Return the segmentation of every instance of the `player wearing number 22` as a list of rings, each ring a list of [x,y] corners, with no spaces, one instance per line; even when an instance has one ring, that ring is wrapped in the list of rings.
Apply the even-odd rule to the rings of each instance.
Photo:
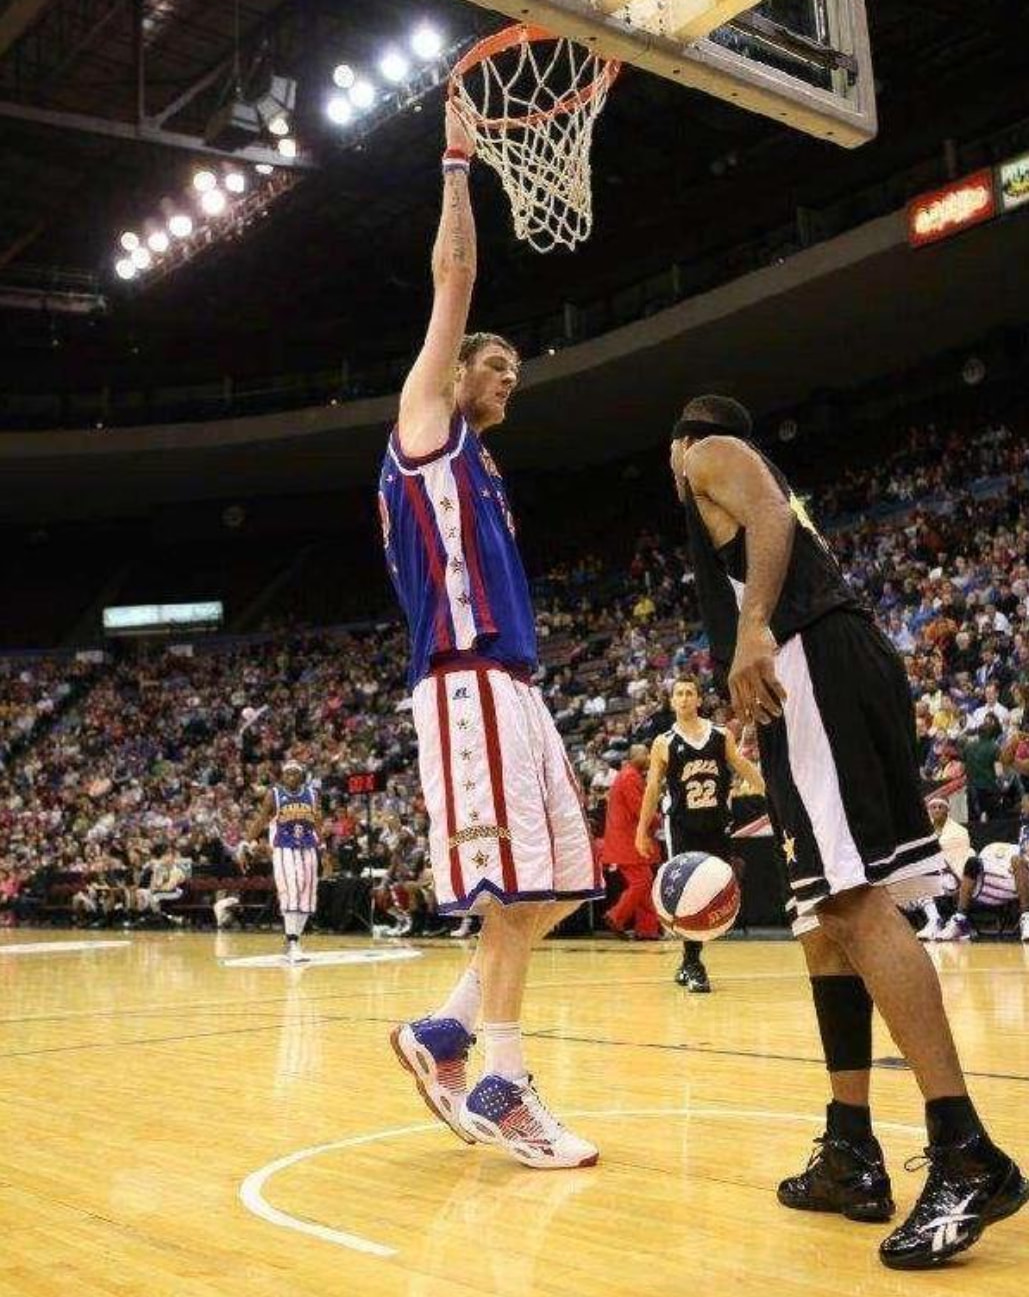
[[[934,967],[889,893],[914,885],[923,895],[939,887],[943,863],[921,794],[910,693],[901,660],[847,584],[827,545],[777,469],[749,444],[750,415],[734,400],[711,395],[690,401],[672,432],[671,469],[685,514],[698,596],[715,663],[726,673],[734,710],[744,723],[757,722],[762,767],[773,820],[784,842],[794,931],[803,945],[832,1089],[825,1133],[805,1171],[780,1183],[779,1200],[789,1208],[837,1212],[849,1219],[885,1222],[894,1212],[891,1184],[872,1126],[869,1105],[873,1002],[909,1064],[926,1101],[928,1177],[909,1218],[879,1245],[882,1263],[897,1269],[933,1268],[974,1244],[986,1228],[1029,1202],[1029,1184],[1013,1161],[991,1141],[967,1091]]]
[[[604,895],[579,792],[556,728],[530,678],[538,665],[533,610],[503,481],[482,439],[487,430],[502,424],[520,372],[514,347],[492,334],[465,335],[476,272],[476,239],[468,178],[476,142],[452,103],[447,109],[443,212],[433,256],[434,304],[423,348],[403,387],[398,420],[384,458],[378,493],[386,560],[410,630],[412,699],[422,785],[430,817],[430,854],[440,912],[483,915],[477,951],[448,997],[433,1013],[394,1029],[393,1049],[430,1107],[464,1142],[492,1144],[532,1168],[591,1166],[598,1158],[596,1146],[572,1133],[544,1106],[529,1077],[519,1021],[533,943],[586,899]],[[484,1074],[469,1090],[465,1068],[481,1012],[485,1049]]]
[[[637,849],[642,852],[651,845],[648,828],[660,799],[665,807],[666,841],[670,857],[686,852],[699,852],[730,860],[730,793],[735,772],[759,794],[764,794],[764,782],[758,769],[741,755],[731,732],[716,726],[699,715],[700,695],[698,683],[691,677],[676,681],[669,696],[676,721],[670,730],[656,738],[652,749],[648,779],[637,831]],[[711,986],[701,958],[702,943],[685,940],[682,961],[675,980],[692,993],[707,993]]]

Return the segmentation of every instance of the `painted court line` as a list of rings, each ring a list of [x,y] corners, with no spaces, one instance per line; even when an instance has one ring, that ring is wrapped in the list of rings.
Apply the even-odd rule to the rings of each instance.
[[[272,1206],[264,1196],[265,1185],[275,1174],[322,1154],[441,1129],[437,1121],[387,1129],[299,1150],[270,1163],[249,1175],[240,1187],[239,1196],[244,1207],[254,1215],[275,1226],[288,1229],[351,1250],[385,1259],[398,1255],[398,1248],[287,1213]],[[676,1108],[586,1110],[570,1111],[569,1117],[637,1119],[679,1117],[765,1121],[787,1121],[820,1125],[824,1123],[824,1112],[816,1115],[764,1110],[680,1107]],[[919,1135],[924,1133],[920,1127],[879,1120],[878,1128]]]
[[[63,941],[24,943],[0,943],[0,956],[5,955],[19,956],[37,954],[48,955],[77,953],[108,949],[128,949],[132,944],[131,940],[99,940]]]
[[[230,958],[224,958],[219,961],[222,967],[233,968],[270,968],[297,967],[302,968],[396,962],[422,958],[424,953],[418,949],[399,947],[385,950],[342,950],[315,952],[305,952],[304,961],[296,965],[290,965],[284,955],[278,954]]]

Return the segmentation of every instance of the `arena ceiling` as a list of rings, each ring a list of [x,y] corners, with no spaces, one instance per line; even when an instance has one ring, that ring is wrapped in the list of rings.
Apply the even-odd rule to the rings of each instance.
[[[133,382],[163,384],[327,367],[346,357],[358,363],[414,345],[426,312],[426,258],[436,218],[440,94],[381,127],[360,149],[348,147],[323,113],[332,68],[339,60],[368,63],[420,19],[430,19],[455,43],[500,25],[503,19],[455,0],[152,0],[0,0],[0,285],[88,284],[97,275],[109,310],[95,319],[0,308],[0,383],[26,390]],[[680,259],[738,242],[789,218],[799,204],[817,207],[941,149],[945,137],[969,138],[1025,116],[1025,49],[1029,47],[1029,11],[1017,0],[873,0],[870,6],[882,116],[881,140],[857,153],[845,153],[643,73],[625,76],[606,111],[597,145],[597,231],[589,247],[575,256],[537,257],[513,242],[503,199],[491,177],[478,181],[477,200],[488,264],[478,299],[479,314],[503,325],[617,288]],[[187,183],[198,157],[178,147],[105,133],[105,124],[160,119],[179,135],[198,135],[224,95],[236,45],[237,14],[242,67],[272,67],[297,79],[299,131],[317,165],[254,229],[143,293],[111,281],[112,250],[119,231]],[[74,127],[53,114],[75,114]]]

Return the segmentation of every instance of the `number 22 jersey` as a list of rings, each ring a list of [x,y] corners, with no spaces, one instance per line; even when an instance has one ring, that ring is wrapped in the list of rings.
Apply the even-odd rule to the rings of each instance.
[[[691,849],[689,841],[699,838],[725,835],[730,819],[729,799],[732,777],[726,754],[726,732],[708,722],[706,739],[699,743],[691,741],[675,726],[665,734],[668,747],[666,785],[672,850],[676,853]]]

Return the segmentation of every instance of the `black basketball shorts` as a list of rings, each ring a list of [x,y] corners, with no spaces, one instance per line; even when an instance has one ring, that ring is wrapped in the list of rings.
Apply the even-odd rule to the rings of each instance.
[[[759,727],[759,746],[773,824],[785,855],[790,894],[786,909],[797,936],[817,926],[816,909],[829,896],[863,885],[888,885],[898,898],[938,895],[944,863],[923,799],[916,751],[913,706],[901,658],[873,622],[858,613],[833,612],[778,647],[775,670],[787,693],[783,715],[770,725]]]

